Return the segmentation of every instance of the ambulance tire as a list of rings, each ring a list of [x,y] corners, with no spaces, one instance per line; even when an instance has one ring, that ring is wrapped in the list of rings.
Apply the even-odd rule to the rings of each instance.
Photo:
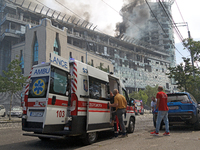
[[[92,132],[84,134],[83,138],[82,136],[82,141],[84,145],[89,145],[96,142],[98,136],[97,132]]]
[[[140,114],[143,115],[144,115],[144,108],[143,111],[142,109]]]
[[[127,131],[129,133],[133,133],[135,128],[135,123],[134,118],[131,117],[129,123],[129,125]]]

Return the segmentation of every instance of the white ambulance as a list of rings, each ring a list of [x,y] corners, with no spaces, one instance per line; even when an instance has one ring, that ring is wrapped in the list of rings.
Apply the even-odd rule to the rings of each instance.
[[[130,101],[127,94],[120,81],[117,77],[113,75],[86,64],[73,59],[69,62],[61,57],[53,53],[50,53],[50,62],[33,66],[30,76],[30,81],[26,88],[24,103],[24,108],[22,120],[22,130],[27,132],[22,135],[35,136],[43,140],[45,139],[58,138],[64,138],[68,136],[80,136],[83,140],[85,144],[90,144],[96,141],[98,132],[109,130],[113,130],[113,126],[110,126],[111,116],[111,109],[108,104],[110,100],[109,97],[109,92],[114,89],[118,89],[120,93],[124,95],[128,103],[126,116],[124,116],[124,121],[128,132],[132,133],[134,131],[135,123],[135,116],[133,108],[133,101]]]

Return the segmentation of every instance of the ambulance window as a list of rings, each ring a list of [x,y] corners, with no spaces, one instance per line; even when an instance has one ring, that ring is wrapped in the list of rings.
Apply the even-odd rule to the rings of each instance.
[[[123,93],[123,96],[127,99],[125,100],[129,101],[129,98],[127,93],[125,89],[122,89]]]
[[[28,97],[31,98],[45,98],[46,96],[48,84],[49,78],[49,76],[43,76],[41,77],[33,77],[31,78],[31,82],[29,86],[29,93]]]
[[[108,96],[109,91],[108,87],[108,83],[104,81],[91,77],[89,77],[89,92],[90,98],[95,99],[102,99],[102,100],[107,98]]]
[[[62,70],[55,67],[52,67],[51,70],[50,86],[50,93],[52,93],[62,95],[66,95],[67,83],[68,79],[67,78],[68,74],[67,72]]]

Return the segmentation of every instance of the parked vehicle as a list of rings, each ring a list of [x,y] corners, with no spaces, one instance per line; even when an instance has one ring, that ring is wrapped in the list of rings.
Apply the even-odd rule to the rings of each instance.
[[[134,110],[136,115],[140,114],[143,115],[144,113],[144,109],[142,100],[138,100],[134,99],[134,107],[135,105]]]
[[[13,106],[11,109],[11,117],[15,117],[13,116],[21,118],[23,113],[22,107],[20,106]],[[10,111],[8,111],[8,117],[10,115]]]
[[[6,115],[6,110],[4,106],[2,105],[0,105],[0,115],[1,117],[5,117]]]
[[[195,129],[200,129],[200,109],[199,109],[197,101],[195,99],[190,93],[186,92],[179,92],[175,93],[168,93],[168,102],[167,104],[169,109],[168,113],[169,125],[177,125],[182,124],[193,125]],[[162,120],[161,127],[161,129],[163,124],[164,126],[164,123]],[[157,113],[153,113],[156,115],[155,118],[157,117]],[[156,119],[153,121],[156,122]]]
[[[127,101],[127,112],[124,116],[124,120],[127,131],[131,133],[134,132],[135,122],[135,116],[132,102],[129,98],[127,93],[118,77],[76,60],[72,59],[70,63],[65,59],[51,52],[50,57],[51,62],[34,66],[30,78],[30,83],[27,87],[29,86],[28,93],[25,92],[25,95],[22,122],[22,130],[35,133],[25,133],[22,135],[31,136],[35,136],[43,140],[54,138],[64,138],[68,136],[80,136],[85,144],[90,144],[95,142],[97,138],[98,132],[103,131],[113,130],[113,126],[110,126],[111,116],[111,108],[109,108],[109,92],[119,88],[119,93],[124,95]]]

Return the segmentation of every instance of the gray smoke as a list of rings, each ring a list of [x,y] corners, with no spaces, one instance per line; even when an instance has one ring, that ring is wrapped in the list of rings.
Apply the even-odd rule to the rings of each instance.
[[[58,1],[54,1],[51,3],[55,4],[56,8],[53,8],[56,10],[65,14],[72,16],[71,19],[71,20],[76,17],[78,20],[78,18],[81,19],[85,20],[89,22],[90,22],[90,17],[91,17],[90,15],[92,11],[91,6],[83,3],[72,1],[60,0],[56,0]],[[49,0],[37,0],[40,2],[38,2],[34,0],[25,0],[34,3],[44,4],[44,5],[48,7],[49,5]]]
[[[125,0],[123,8],[121,10],[121,14],[123,18],[123,22],[116,25],[116,32],[118,32],[119,33],[115,33],[119,36],[122,34],[123,34],[130,37],[134,37],[136,39],[141,39],[142,35],[141,36],[141,31],[143,31],[147,29],[145,28],[148,20],[150,16],[150,11],[145,1],[146,0]]]

